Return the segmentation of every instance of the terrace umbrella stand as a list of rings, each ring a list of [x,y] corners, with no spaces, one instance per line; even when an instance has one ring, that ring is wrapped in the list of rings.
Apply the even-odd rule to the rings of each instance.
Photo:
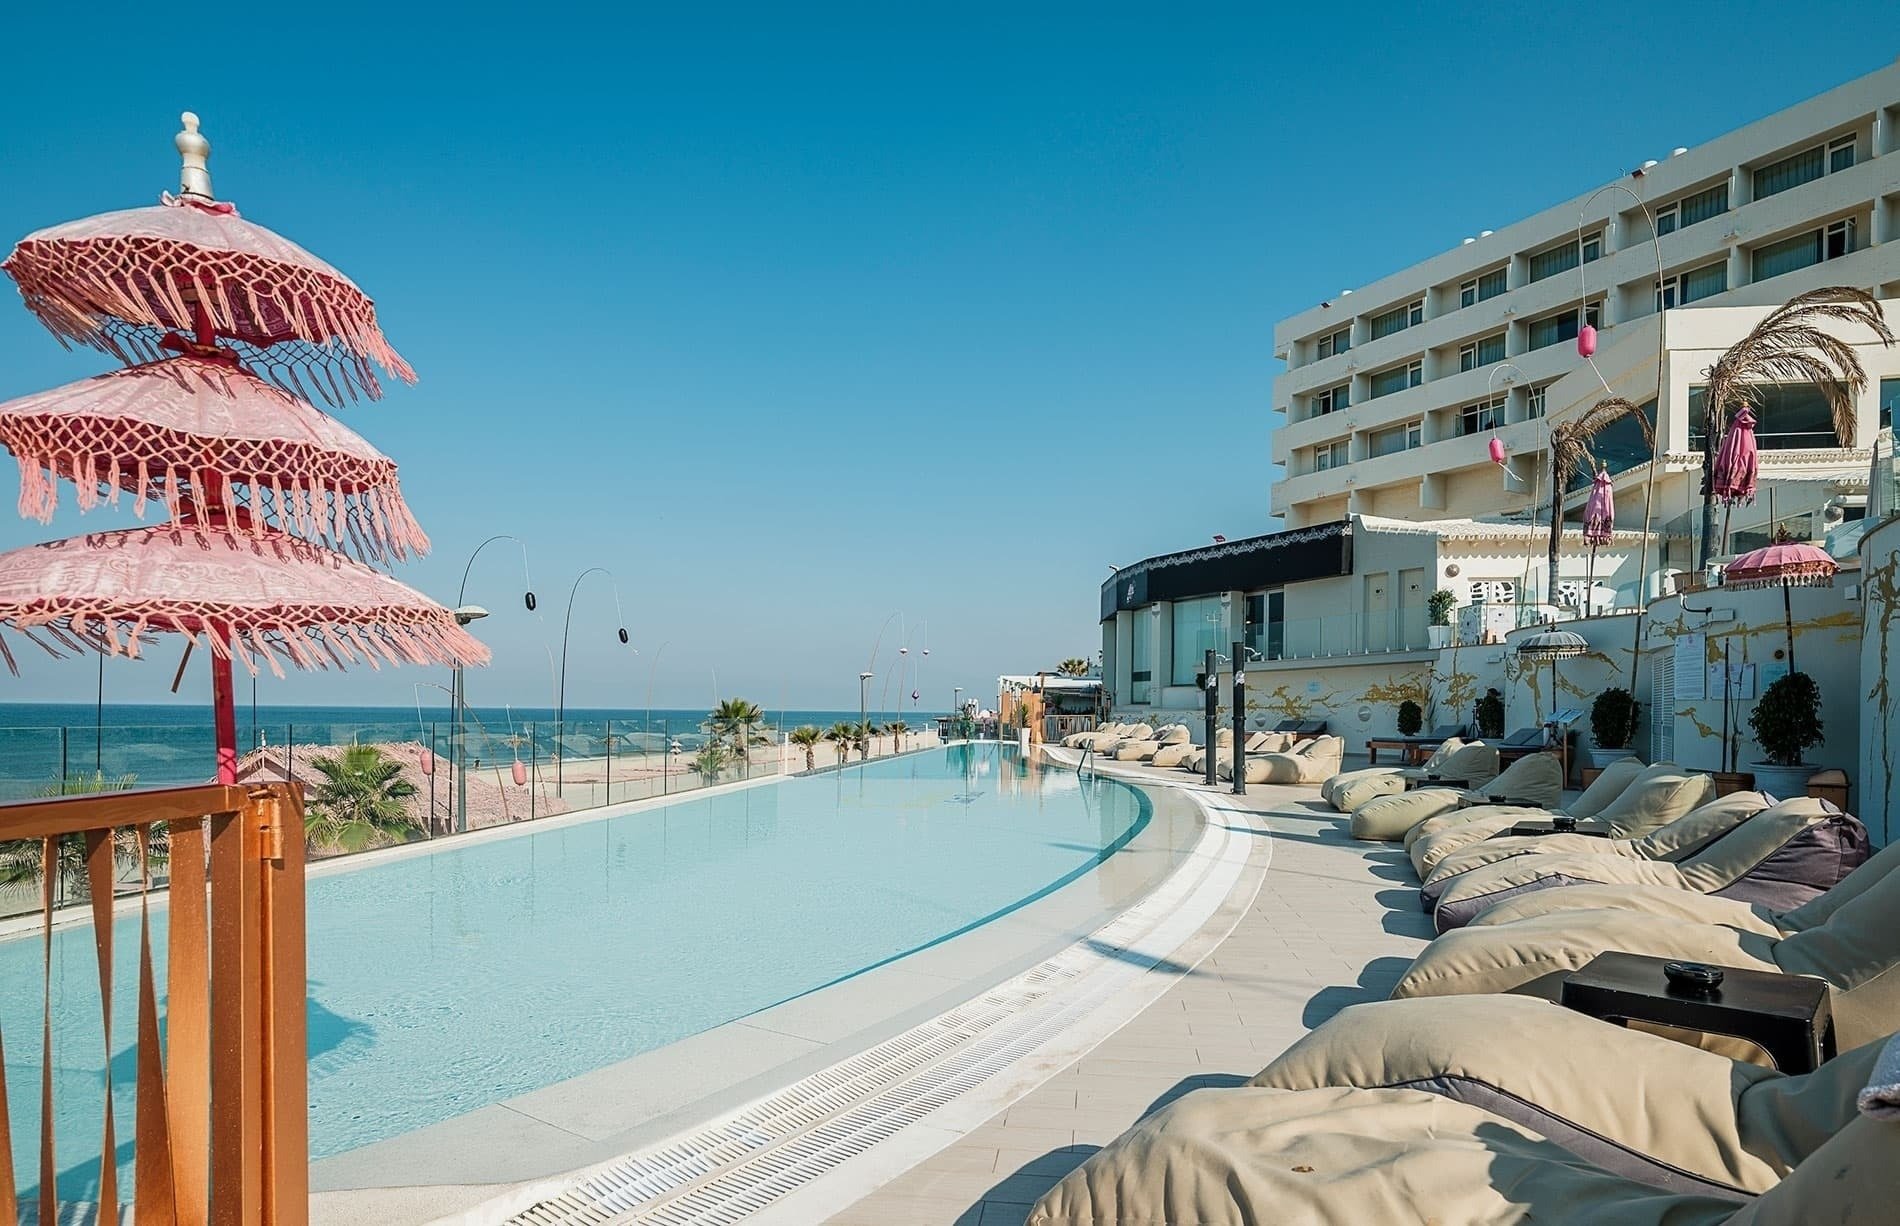
[[[1556,664],[1558,660],[1577,657],[1586,654],[1589,649],[1589,642],[1579,633],[1548,626],[1519,643],[1515,650],[1518,659],[1534,664],[1548,662],[1550,666],[1551,690],[1550,700],[1552,713],[1556,711]]]
[[[1796,586],[1831,586],[1839,565],[1824,549],[1811,543],[1792,541],[1784,530],[1778,530],[1775,543],[1739,556],[1724,571],[1723,586],[1741,589],[1752,589],[1778,586],[1782,589],[1789,671],[1796,671],[1790,589]]]

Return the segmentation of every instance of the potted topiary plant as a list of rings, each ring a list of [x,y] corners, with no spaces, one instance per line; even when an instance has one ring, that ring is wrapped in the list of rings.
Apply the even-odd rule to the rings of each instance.
[[[1499,690],[1492,686],[1477,702],[1474,713],[1474,719],[1481,737],[1490,738],[1501,737],[1504,732],[1505,710],[1503,698]]]
[[[1630,746],[1640,714],[1640,705],[1627,689],[1612,687],[1599,694],[1593,703],[1590,715],[1591,730],[1594,744],[1587,752],[1591,766],[1600,770],[1617,760],[1634,756]]]
[[[1451,615],[1456,605],[1456,595],[1448,589],[1438,589],[1433,592],[1427,601],[1429,642],[1432,647],[1439,648],[1449,646],[1451,642]]]
[[[1767,760],[1751,764],[1756,786],[1780,800],[1805,795],[1808,779],[1821,768],[1803,762],[1803,751],[1823,742],[1823,725],[1818,687],[1809,675],[1793,671],[1767,687],[1748,719],[1751,730]]]
[[[1423,710],[1416,701],[1406,699],[1399,704],[1397,712],[1397,729],[1400,736],[1409,737],[1418,735],[1423,726]]]

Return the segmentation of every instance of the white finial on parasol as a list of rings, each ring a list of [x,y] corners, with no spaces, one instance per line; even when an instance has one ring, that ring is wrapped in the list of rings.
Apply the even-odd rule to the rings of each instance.
[[[215,200],[208,165],[210,141],[199,132],[199,116],[188,111],[181,114],[183,129],[175,137],[174,143],[182,159],[180,194],[186,198],[208,202]]]

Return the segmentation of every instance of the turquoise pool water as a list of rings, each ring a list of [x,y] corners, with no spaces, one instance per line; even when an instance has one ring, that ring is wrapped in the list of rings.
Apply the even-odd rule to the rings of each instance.
[[[1150,818],[1146,798],[1123,784],[1021,765],[1012,746],[953,747],[567,826],[524,829],[513,837],[439,846],[430,853],[312,877],[308,884],[310,1108],[312,1158],[341,1153],[623,1060],[850,976],[1007,912],[1084,874],[1127,842]],[[76,925],[55,935],[53,972],[56,1114],[61,1195],[87,1197],[97,1174],[103,1048],[90,928]],[[40,948],[38,936],[0,941],[0,1013],[18,1181],[23,1193],[37,1185]],[[113,1076],[119,1137],[132,1136],[137,917],[117,925]],[[154,914],[155,956],[163,967],[163,911]]]

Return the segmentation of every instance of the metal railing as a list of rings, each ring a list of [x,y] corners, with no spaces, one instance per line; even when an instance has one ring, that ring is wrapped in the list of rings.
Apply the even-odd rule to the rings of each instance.
[[[28,1189],[40,1223],[67,1222],[75,1212],[116,1224],[124,1198],[120,1167],[130,1161],[137,1220],[191,1226],[303,1226],[308,1214],[303,811],[301,788],[278,783],[244,787],[205,786],[73,796],[0,805],[0,849],[13,869],[38,869],[40,949],[47,991],[40,1020],[38,1187],[14,1182],[16,1144],[0,1109],[0,1221],[13,1222],[16,1191]],[[53,1076],[95,1060],[104,1088],[96,1176],[84,1198],[60,1196]],[[138,981],[133,1019],[136,1108],[131,1145],[116,1138],[112,1107],[116,1051],[113,983],[115,908],[137,899]],[[54,975],[55,930],[88,920],[98,968],[98,1024],[71,1028],[54,998],[79,989]],[[169,874],[169,911],[163,968],[153,958],[150,900],[160,866]],[[5,1078],[33,1069],[31,1033],[13,1033],[7,1061],[0,1063],[0,1108],[7,1101]],[[69,895],[84,896],[88,912],[62,914],[55,900],[62,880]]]

